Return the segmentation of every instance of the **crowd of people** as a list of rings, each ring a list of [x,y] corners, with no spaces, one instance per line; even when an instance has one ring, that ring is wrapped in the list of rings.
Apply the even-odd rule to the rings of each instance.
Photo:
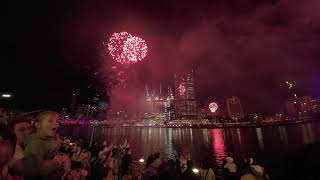
[[[203,160],[199,169],[196,169],[189,154],[179,154],[175,160],[171,159],[167,160],[162,158],[160,153],[151,154],[145,161],[142,159],[137,161],[132,158],[130,145],[127,140],[120,144],[113,144],[107,145],[106,140],[100,145],[97,143],[89,144],[82,140],[74,140],[64,137],[58,136],[59,121],[59,117],[58,113],[51,111],[39,112],[34,123],[31,123],[31,119],[26,116],[18,116],[10,123],[3,120],[0,124],[0,180],[35,180],[39,179],[60,180],[83,180],[87,179],[108,180],[169,180],[173,179],[198,180],[216,180],[215,174],[208,159]],[[227,157],[224,167],[224,179],[258,180],[267,178],[264,168],[256,163],[252,158],[244,160],[244,165],[238,168],[232,157]]]

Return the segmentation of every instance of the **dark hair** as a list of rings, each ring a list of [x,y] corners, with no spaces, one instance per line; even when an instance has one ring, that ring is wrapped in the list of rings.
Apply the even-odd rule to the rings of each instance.
[[[12,129],[7,126],[8,125],[0,124],[0,135],[3,139],[3,140],[7,141],[12,145],[13,145],[14,148],[16,144],[16,137]]]
[[[152,154],[150,155],[149,155],[147,159],[146,168],[147,168],[152,164],[155,159],[154,155]]]
[[[166,163],[162,163],[158,168],[158,174],[159,180],[173,180],[177,179],[177,173],[174,167],[171,167],[170,164]]]
[[[205,169],[209,169],[210,167],[210,163],[209,159],[204,159],[202,162],[202,168]]]
[[[132,150],[130,148],[126,148],[125,150],[125,154],[128,154],[129,150],[130,151]]]
[[[78,170],[76,169],[81,169],[85,166],[79,161],[71,161],[71,169]]]
[[[160,153],[159,152],[154,154],[155,159],[161,158],[160,157]]]
[[[31,117],[26,116],[22,115],[20,116],[15,117],[13,122],[12,122],[10,126],[14,129],[15,128],[16,124],[26,122],[26,123],[30,123],[30,125],[32,120]]]
[[[192,168],[193,167],[193,163],[192,160],[188,160],[187,163],[187,168]]]

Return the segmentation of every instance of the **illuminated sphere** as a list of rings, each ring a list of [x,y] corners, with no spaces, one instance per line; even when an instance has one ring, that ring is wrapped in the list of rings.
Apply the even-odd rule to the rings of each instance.
[[[146,57],[148,52],[148,48],[146,42],[142,38],[135,36],[134,36],[129,33],[125,32],[122,32],[118,33],[113,33],[109,40],[108,47],[109,52],[112,58],[119,63],[124,64],[134,63],[142,60]]]
[[[218,108],[218,104],[214,102],[213,102],[209,104],[209,108],[212,113],[215,113],[216,112]]]

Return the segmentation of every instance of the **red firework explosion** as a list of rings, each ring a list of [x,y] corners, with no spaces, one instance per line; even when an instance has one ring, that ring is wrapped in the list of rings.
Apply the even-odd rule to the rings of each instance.
[[[213,102],[209,104],[209,108],[212,113],[215,113],[216,112],[218,108],[218,104],[214,102]]]
[[[128,63],[132,63],[137,62],[142,60],[147,56],[148,48],[145,41],[142,38],[134,36],[126,32],[121,32],[119,33],[114,33],[109,40],[108,47],[109,52],[113,59],[122,64]]]

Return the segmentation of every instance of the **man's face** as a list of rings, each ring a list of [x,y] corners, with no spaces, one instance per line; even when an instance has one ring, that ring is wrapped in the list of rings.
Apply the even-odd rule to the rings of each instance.
[[[4,140],[0,135],[0,167],[1,167],[9,162],[13,156],[14,150],[15,147],[7,140]]]
[[[37,127],[39,132],[43,135],[47,137],[55,137],[59,126],[59,116],[56,114],[49,114],[41,119],[39,123],[38,121],[38,125]]]
[[[25,141],[28,136],[32,133],[32,125],[30,123],[26,122],[19,122],[21,123],[17,123],[14,127],[14,131],[17,138],[17,143],[23,145]]]

